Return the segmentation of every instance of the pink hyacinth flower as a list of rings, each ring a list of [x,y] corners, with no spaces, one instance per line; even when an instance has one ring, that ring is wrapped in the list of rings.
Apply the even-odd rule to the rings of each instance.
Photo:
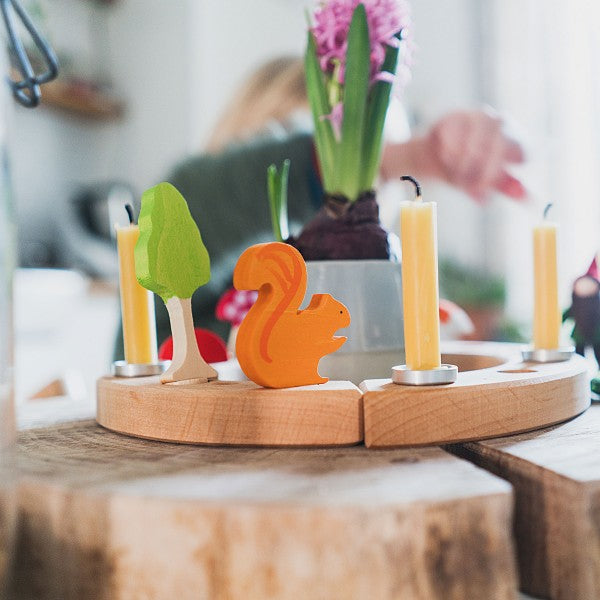
[[[326,0],[314,12],[314,25],[311,29],[316,41],[317,53],[322,71],[333,74],[336,63],[340,65],[338,72],[339,82],[343,84],[348,34],[353,13],[359,2],[365,6],[370,40],[370,79],[372,83],[381,79],[381,68],[385,58],[386,46],[396,47],[399,42],[396,36],[401,30],[403,39],[409,38],[410,16],[409,8],[406,0]],[[406,65],[410,61],[406,47],[401,60]]]
[[[341,130],[343,118],[343,102],[338,102],[333,108],[330,114],[321,116],[321,120],[329,120],[332,126],[333,131],[336,139],[338,142],[341,138]]]

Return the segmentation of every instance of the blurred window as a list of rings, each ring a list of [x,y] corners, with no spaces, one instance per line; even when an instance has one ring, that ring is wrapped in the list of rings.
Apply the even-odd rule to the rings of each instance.
[[[482,34],[481,70],[485,98],[519,123],[527,145],[529,159],[524,178],[534,197],[534,209],[504,204],[495,213],[494,226],[497,231],[491,239],[503,240],[508,288],[508,310],[521,318],[527,318],[532,305],[531,226],[541,218],[544,205],[548,202],[554,203],[553,218],[560,223],[559,260],[563,302],[568,303],[572,283],[576,277],[584,273],[600,245],[600,95],[600,3],[595,0],[568,2],[557,0],[493,0],[481,8]]]

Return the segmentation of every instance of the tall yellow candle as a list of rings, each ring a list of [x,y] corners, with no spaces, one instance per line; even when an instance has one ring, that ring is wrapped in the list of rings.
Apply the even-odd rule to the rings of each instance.
[[[135,272],[134,248],[139,236],[139,229],[137,225],[130,224],[126,227],[117,227],[116,231],[119,260],[120,290],[125,358],[126,362],[132,364],[145,364],[157,362],[157,344],[155,314],[153,294],[138,283]]]
[[[534,265],[534,337],[533,344],[535,349],[555,349],[559,347],[559,334],[561,322],[558,294],[557,253],[557,224],[544,220],[544,222],[533,229]]]
[[[426,370],[440,367],[441,363],[440,349],[437,247],[436,206],[435,202],[423,202],[418,189],[417,201],[401,202],[402,282],[403,292],[404,330],[406,358],[406,366],[412,370]]]

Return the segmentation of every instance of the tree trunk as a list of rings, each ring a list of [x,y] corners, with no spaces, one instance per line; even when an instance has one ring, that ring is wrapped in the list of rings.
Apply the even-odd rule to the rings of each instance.
[[[205,362],[199,351],[194,330],[191,306],[191,298],[184,298],[172,297],[165,303],[169,314],[173,340],[173,356],[171,365],[161,378],[162,383],[166,383],[189,380],[212,380],[217,378],[217,372]]]

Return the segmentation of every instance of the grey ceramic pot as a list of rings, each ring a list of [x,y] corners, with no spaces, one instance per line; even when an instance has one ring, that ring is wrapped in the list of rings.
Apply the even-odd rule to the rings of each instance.
[[[322,359],[319,366],[320,374],[331,379],[348,380],[357,383],[365,379],[391,377],[391,366],[403,363],[404,359],[401,264],[387,260],[341,260],[337,261],[307,261],[308,283],[305,307],[314,293],[328,293],[346,305],[351,315],[351,324],[336,334],[348,336],[347,342],[337,352]]]

